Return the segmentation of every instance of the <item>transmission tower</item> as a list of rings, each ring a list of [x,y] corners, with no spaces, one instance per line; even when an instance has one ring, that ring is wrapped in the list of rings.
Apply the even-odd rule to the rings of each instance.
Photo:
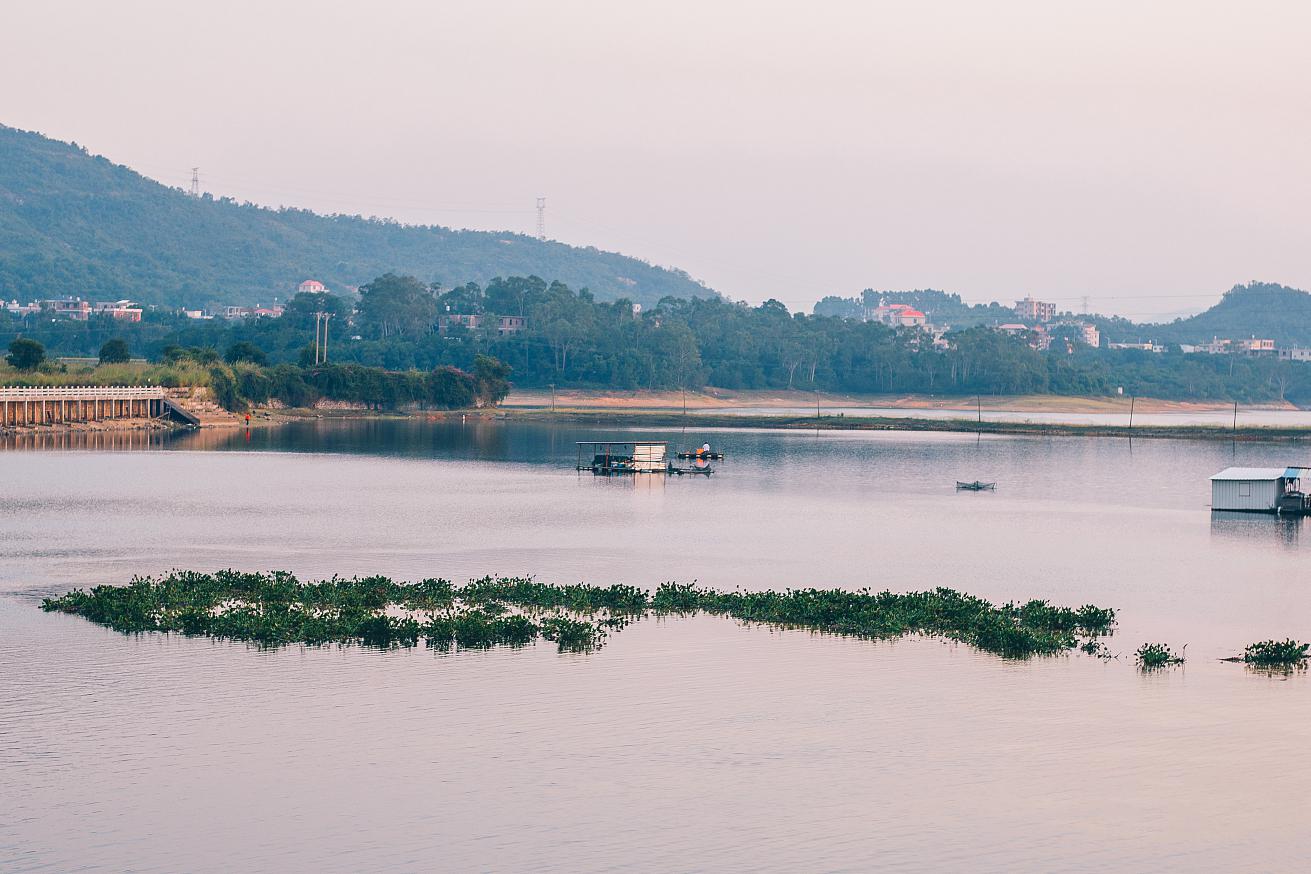
[[[537,214],[536,238],[540,240],[545,240],[545,221],[546,197],[538,197],[536,206]]]
[[[1082,298],[1082,311],[1084,316],[1088,316],[1089,306],[1089,296],[1085,295]]]
[[[199,176],[199,167],[193,167],[189,194],[194,197],[200,197]]]

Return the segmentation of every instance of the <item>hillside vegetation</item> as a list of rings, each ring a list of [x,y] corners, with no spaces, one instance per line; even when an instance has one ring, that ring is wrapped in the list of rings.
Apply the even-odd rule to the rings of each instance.
[[[649,306],[665,296],[706,296],[714,293],[681,271],[663,269],[623,255],[545,241],[518,234],[455,230],[343,215],[324,216],[298,209],[273,209],[206,196],[196,199],[70,144],[0,125],[0,298],[7,300],[74,296],[104,300],[130,298],[142,303],[199,308],[212,303],[251,304],[289,297],[301,280],[315,277],[337,291],[364,283],[383,272],[395,270],[451,285],[472,281],[484,283],[498,276],[537,274],[589,289],[599,299],[627,298]]]
[[[1311,346],[1311,293],[1278,284],[1253,282],[1246,285],[1237,285],[1224,293],[1219,303],[1197,315],[1165,324],[1140,326],[1140,333],[1159,342],[1186,343],[1201,343],[1216,337],[1233,339],[1255,337],[1275,340],[1279,346]]]

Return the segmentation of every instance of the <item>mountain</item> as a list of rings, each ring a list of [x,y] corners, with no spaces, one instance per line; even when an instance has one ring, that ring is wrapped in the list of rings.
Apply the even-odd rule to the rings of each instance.
[[[570,246],[507,232],[462,231],[344,215],[321,215],[298,209],[273,209],[206,195],[198,198],[156,182],[73,144],[0,125],[0,298],[7,300],[76,296],[99,300],[130,298],[144,303],[196,307],[212,303],[252,304],[290,296],[299,282],[313,277],[338,292],[392,270],[450,286],[472,281],[483,284],[495,276],[534,275],[591,290],[598,299],[627,298],[649,306],[663,297],[713,296],[714,292],[681,271],[662,268],[620,254]]]
[[[1246,285],[1237,285],[1223,294],[1220,302],[1199,314],[1167,323],[1139,326],[1142,338],[1174,343],[1201,343],[1216,337],[1233,339],[1254,337],[1275,340],[1278,346],[1311,346],[1311,293],[1279,284],[1252,282]]]

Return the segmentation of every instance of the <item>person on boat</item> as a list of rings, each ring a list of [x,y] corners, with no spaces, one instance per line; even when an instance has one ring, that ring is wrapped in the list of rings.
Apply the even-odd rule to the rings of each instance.
[[[710,454],[710,444],[707,442],[700,447],[697,452],[698,455],[706,455]]]

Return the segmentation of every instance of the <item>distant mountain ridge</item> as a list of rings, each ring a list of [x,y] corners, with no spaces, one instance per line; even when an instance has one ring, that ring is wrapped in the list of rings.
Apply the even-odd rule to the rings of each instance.
[[[299,209],[275,209],[205,196],[197,199],[71,144],[0,125],[0,297],[6,300],[73,296],[110,300],[128,297],[146,304],[197,307],[213,303],[252,304],[290,295],[301,280],[314,277],[335,290],[360,285],[387,271],[411,274],[427,282],[438,280],[448,286],[472,281],[484,284],[495,276],[534,275],[590,289],[599,300],[627,298],[649,306],[664,297],[713,296],[714,292],[681,271],[658,267],[628,256],[507,233],[457,230],[338,215],[326,216]]]
[[[1216,338],[1234,339],[1255,337],[1275,340],[1278,346],[1311,346],[1311,292],[1273,283],[1251,282],[1245,285],[1236,285],[1224,294],[1218,303],[1197,315],[1164,323],[1138,326],[1143,338],[1174,343],[1201,343]]]
[[[1239,339],[1254,337],[1274,340],[1279,347],[1297,346],[1311,347],[1311,292],[1278,284],[1253,281],[1244,285],[1236,285],[1224,293],[1217,304],[1200,313],[1168,322],[1136,323],[1122,317],[1070,314],[1070,318],[1094,323],[1101,329],[1104,339],[1113,342],[1157,342],[1171,344],[1201,344],[1214,338]],[[825,297],[814,306],[815,315],[860,318],[865,302],[905,303],[923,311],[933,323],[958,329],[976,325],[994,325],[1017,319],[1012,308],[997,303],[967,304],[957,295],[929,289],[910,291],[865,291],[862,298]]]

